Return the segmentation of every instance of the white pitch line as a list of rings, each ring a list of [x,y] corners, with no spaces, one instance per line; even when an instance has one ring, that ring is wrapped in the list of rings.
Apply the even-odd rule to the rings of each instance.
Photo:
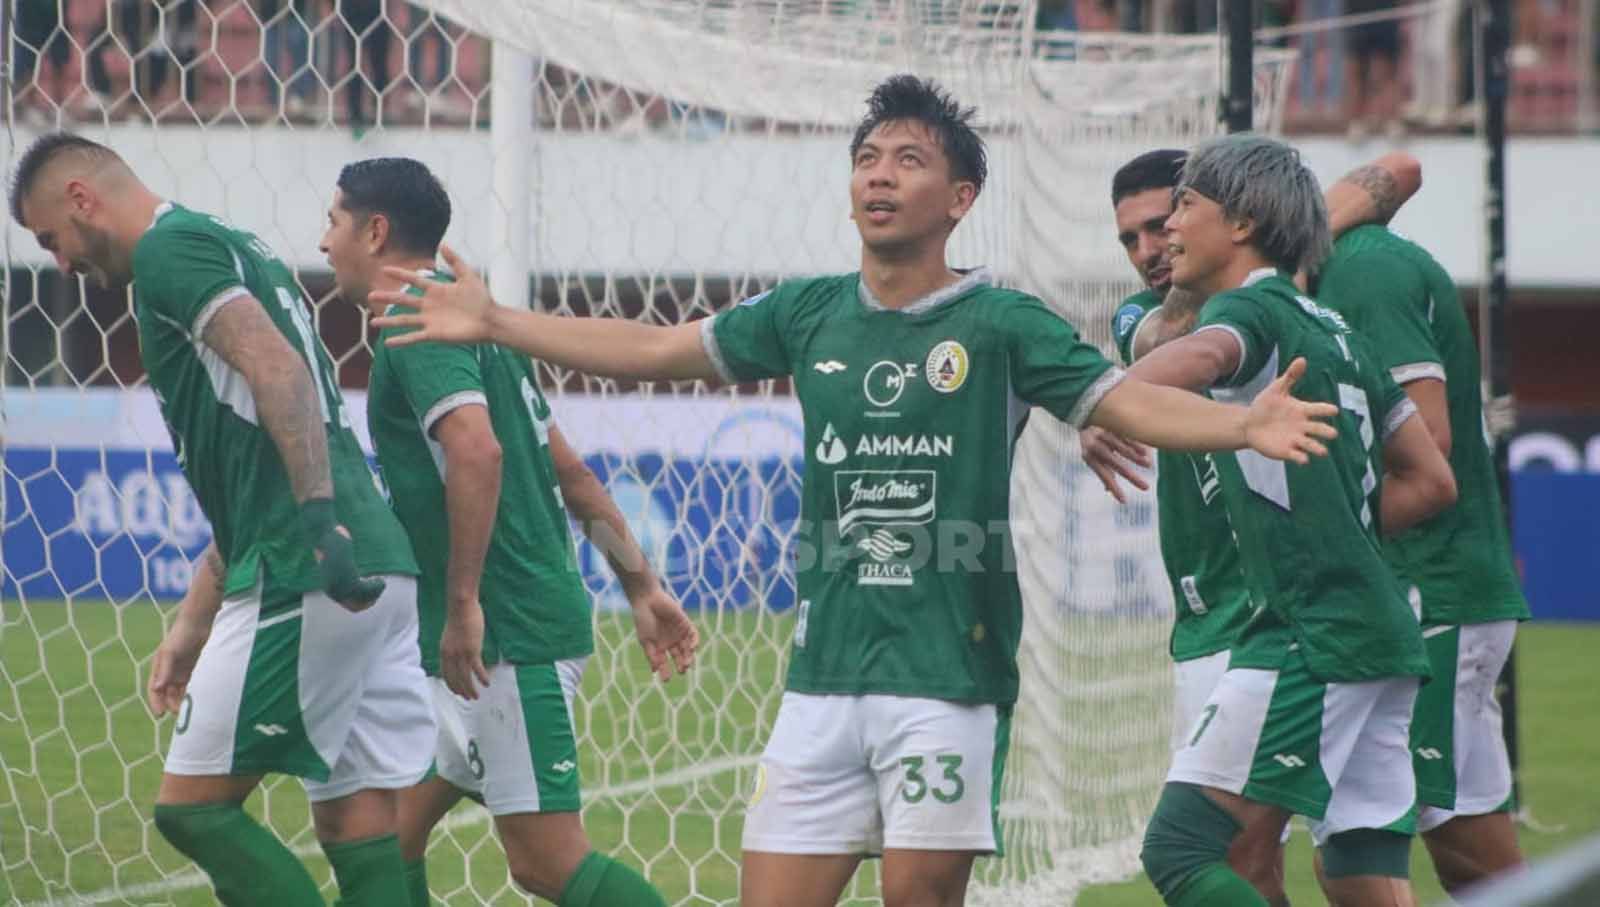
[[[210,885],[210,878],[202,872],[190,870],[157,881],[121,888],[113,887],[90,893],[23,903],[20,907],[81,907],[156,897]],[[756,765],[759,760],[757,756],[739,756],[711,760],[696,766],[667,772],[656,776],[597,789],[591,795],[594,800],[614,800],[659,789],[681,786],[696,781]],[[435,829],[451,830],[486,824],[492,817],[485,808],[469,801],[467,809],[447,816]],[[321,854],[320,843],[307,843],[291,849],[297,858],[304,858]]]

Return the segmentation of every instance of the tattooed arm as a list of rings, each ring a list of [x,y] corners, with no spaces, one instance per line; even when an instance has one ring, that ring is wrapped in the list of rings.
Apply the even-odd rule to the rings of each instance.
[[[1167,293],[1160,307],[1140,326],[1132,344],[1132,353],[1135,360],[1166,343],[1184,336],[1192,331],[1199,311],[1205,302],[1205,296],[1173,286]]]
[[[1421,164],[1412,156],[1403,152],[1391,152],[1348,173],[1330,187],[1325,194],[1331,232],[1335,237],[1352,228],[1368,223],[1387,224],[1410,197],[1420,189],[1422,179]]]
[[[313,375],[304,357],[291,346],[256,299],[244,295],[224,304],[205,326],[203,340],[243,377],[250,389],[259,423],[274,441],[300,509],[299,526],[304,541],[315,551],[321,587],[332,598],[350,610],[361,610],[375,601],[385,588],[382,580],[360,578],[350,535],[338,524],[329,456],[327,433]]]
[[[298,503],[333,496],[327,441],[314,380],[304,358],[294,350],[255,298],[241,297],[223,305],[206,326],[202,340],[244,378],[251,391],[260,424],[274,440]]]

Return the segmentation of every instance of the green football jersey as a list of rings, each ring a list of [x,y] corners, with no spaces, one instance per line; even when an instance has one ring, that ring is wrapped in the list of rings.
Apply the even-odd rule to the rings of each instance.
[[[1031,403],[1079,426],[1123,374],[1080,339],[1072,327],[1032,296],[991,287],[988,271],[979,270],[903,309],[888,309],[874,299],[858,274],[789,282],[707,320],[701,337],[718,372],[729,382],[790,375],[805,421],[806,464],[797,547],[798,614],[787,688],[805,693],[888,694],[959,701],[1009,703],[1016,699],[1022,610],[1008,520],[1012,447]]]
[[[205,327],[222,307],[243,296],[253,297],[310,369],[326,431],[338,520],[352,535],[358,569],[365,575],[417,573],[417,567],[402,529],[389,509],[353,432],[331,361],[317,337],[290,271],[261,240],[218,219],[166,202],[135,246],[132,261],[140,354],[173,441],[178,461],[212,527],[214,541],[227,567],[225,594],[240,594],[263,583],[263,601],[288,601],[319,586],[315,558],[298,527],[298,506],[278,450],[268,432],[258,424],[255,400],[244,378],[203,342]]]
[[[1352,334],[1341,317],[1305,296],[1284,276],[1262,268],[1240,288],[1215,295],[1203,307],[1196,331],[1225,330],[1237,337],[1243,353],[1238,368],[1210,391],[1225,402],[1249,403],[1296,358],[1305,357],[1309,369],[1293,391],[1300,399],[1338,404],[1338,438],[1328,443],[1329,453],[1302,466],[1270,459],[1250,450],[1217,456],[1223,491],[1255,612],[1229,658],[1231,667],[1279,668],[1291,645],[1298,645],[1315,677],[1324,681],[1356,681],[1395,676],[1427,676],[1429,669],[1418,620],[1403,586],[1384,560],[1379,544],[1382,444],[1416,409],[1356,334]]]
[[[502,452],[501,492],[480,584],[479,600],[485,619],[484,663],[534,664],[589,655],[593,650],[591,613],[549,444],[553,413],[539,387],[531,358],[493,344],[461,345],[427,343],[391,348],[381,341],[409,329],[387,328],[380,332],[369,381],[368,424],[385,481],[422,569],[418,587],[419,633],[424,670],[433,675],[439,671],[439,644],[447,611],[446,586],[450,546],[445,490],[445,453],[432,433],[439,420],[461,406],[484,405]],[[395,305],[390,313],[414,311]]]
[[[1530,617],[1512,557],[1493,461],[1491,443],[1484,428],[1477,348],[1452,278],[1422,247],[1380,226],[1365,226],[1342,235],[1319,277],[1317,299],[1345,316],[1372,344],[1380,362],[1400,384],[1428,377],[1445,381],[1452,441],[1449,459],[1459,489],[1456,505],[1385,543],[1385,552],[1403,579],[1418,585],[1425,623],[1466,624]]]
[[[1213,455],[1157,450],[1157,495],[1160,550],[1174,596],[1176,616],[1170,643],[1171,656],[1179,662],[1203,657],[1229,648],[1252,613],[1225,506],[1221,498],[1217,467]],[[1133,340],[1146,316],[1160,307],[1162,296],[1148,289],[1124,300],[1112,319],[1114,338],[1124,366],[1133,363]]]

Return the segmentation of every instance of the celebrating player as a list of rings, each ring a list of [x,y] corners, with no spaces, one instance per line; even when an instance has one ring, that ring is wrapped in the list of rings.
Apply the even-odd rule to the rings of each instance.
[[[1195,332],[1141,357],[1131,374],[1229,399],[1249,400],[1277,376],[1287,358],[1308,359],[1307,395],[1339,405],[1342,432],[1327,458],[1292,467],[1246,452],[1214,459],[1254,613],[1230,648],[1225,672],[1176,757],[1146,836],[1141,859],[1168,905],[1267,905],[1267,900],[1225,863],[1227,856],[1274,851],[1290,813],[1308,815],[1326,870],[1325,886],[1333,903],[1410,903],[1408,862],[1415,793],[1406,736],[1419,679],[1429,673],[1417,617],[1378,548],[1379,532],[1404,529],[1448,506],[1456,496],[1452,476],[1415,408],[1338,316],[1297,291],[1290,275],[1319,261],[1328,246],[1328,219],[1314,178],[1287,145],[1245,134],[1203,144],[1186,161],[1175,210],[1168,222],[1173,284],[1207,299]]]
[[[492,344],[386,347],[375,352],[368,398],[368,423],[380,465],[421,566],[418,597],[424,669],[430,675],[439,731],[436,774],[401,797],[401,836],[414,907],[427,907],[424,853],[431,828],[466,794],[478,796],[494,816],[513,879],[525,890],[565,907],[645,907],[666,902],[639,873],[593,850],[581,824],[578,754],[570,707],[593,646],[591,610],[568,529],[568,508],[606,554],[630,601],[640,642],[662,680],[670,677],[670,658],[686,671],[697,644],[696,631],[676,600],[662,586],[609,495],[556,427],[530,359]],[[378,158],[350,164],[341,171],[321,245],[345,300],[380,314],[373,290],[405,286],[382,272],[387,265],[430,275],[451,211],[446,191],[422,163],[406,158]]]
[[[850,146],[852,215],[863,240],[860,273],[789,282],[701,322],[661,328],[622,320],[544,316],[494,306],[482,282],[461,268],[453,285],[390,270],[426,293],[415,314],[381,318],[378,324],[421,328],[388,343],[493,339],[563,366],[626,379],[718,379],[731,383],[791,374],[805,417],[807,459],[799,535],[798,614],[786,689],[745,821],[741,903],[747,907],[833,905],[863,857],[882,853],[883,898],[889,907],[961,904],[975,856],[1000,851],[995,808],[1019,676],[1015,660],[1023,615],[1008,535],[1009,453],[1029,403],[1075,425],[1098,424],[1152,444],[1191,449],[1253,448],[1268,456],[1304,462],[1333,431],[1318,420],[1337,408],[1290,398],[1298,364],[1246,411],[1184,392],[1128,380],[1038,299],[994,287],[988,270],[955,271],[945,262],[948,237],[976,201],[987,173],[984,147],[965,110],[930,82],[899,75],[877,86]]]
[[[315,335],[291,273],[259,239],[210,216],[164,201],[149,190],[113,150],[71,134],[39,138],[21,159],[12,192],[13,214],[55,258],[62,272],[89,276],[108,289],[133,283],[141,354],[178,456],[214,534],[176,618],[154,657],[148,692],[152,710],[178,714],[155,809],[156,828],[209,874],[223,904],[293,907],[324,904],[315,882],[289,850],[240,807],[267,771],[301,776],[311,802],[317,833],[336,875],[343,905],[391,907],[407,898],[395,826],[396,790],[414,784],[427,769],[435,731],[417,651],[414,562],[402,528],[381,497],[351,428],[330,360]]]
[[[1512,779],[1495,686],[1510,652],[1518,621],[1530,617],[1512,560],[1483,418],[1476,347],[1451,278],[1423,248],[1379,226],[1359,228],[1340,238],[1317,280],[1317,297],[1370,339],[1379,360],[1415,403],[1441,452],[1448,458],[1460,492],[1457,505],[1387,542],[1383,551],[1403,581],[1415,584],[1422,599],[1423,632],[1435,679],[1420,691],[1412,723],[1412,745],[1421,811],[1418,824],[1441,882],[1450,893],[1522,862],[1512,818]]]
[[[1157,490],[1160,544],[1177,611],[1169,648],[1175,663],[1172,748],[1182,747],[1227,665],[1228,649],[1253,612],[1220,490],[1216,467],[1211,455],[1163,451],[1158,453]],[[1204,297],[1171,286],[1171,265],[1166,224],[1173,211],[1173,198],[1186,152],[1165,148],[1139,155],[1116,172],[1111,187],[1118,238],[1146,289],[1120,303],[1113,318],[1112,330],[1124,365],[1161,344],[1190,332]],[[1338,235],[1353,222],[1386,222],[1420,184],[1420,169],[1411,156],[1394,152],[1356,170],[1330,188],[1327,198],[1331,231]],[[1080,433],[1085,459],[1111,494],[1121,502],[1119,475],[1143,489],[1147,486],[1136,467],[1149,465],[1145,451],[1099,428],[1087,427]],[[1281,847],[1262,865],[1234,866],[1274,903],[1284,902]]]

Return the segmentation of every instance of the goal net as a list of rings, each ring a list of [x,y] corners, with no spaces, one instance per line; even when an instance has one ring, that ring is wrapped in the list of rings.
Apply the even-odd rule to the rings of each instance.
[[[1003,282],[1040,294],[1109,352],[1109,313],[1136,286],[1113,231],[1108,186],[1115,167],[1149,147],[1184,147],[1217,131],[1218,40],[1051,32],[1035,27],[1035,3],[986,0],[432,0],[425,4],[238,3],[63,3],[8,3],[7,169],[36,134],[65,127],[112,145],[158,193],[255,232],[296,271],[364,437],[363,396],[370,356],[360,315],[336,295],[317,242],[339,167],[362,157],[403,154],[424,160],[444,181],[456,211],[446,241],[542,311],[674,323],[706,316],[789,277],[855,269],[860,244],[848,217],[846,142],[873,83],[902,70],[935,77],[978,110],[991,155],[991,182],[951,244],[955,266],[991,265]],[[0,607],[0,899],[23,904],[211,904],[207,882],[153,830],[149,816],[172,723],[152,721],[141,697],[149,660],[210,532],[180,473],[139,363],[129,296],[63,277],[29,234],[7,223],[0,426],[4,440],[4,577]],[[705,650],[692,674],[663,687],[648,680],[620,592],[596,552],[581,544],[580,561],[596,606],[597,646],[577,703],[586,825],[596,847],[640,867],[674,904],[736,904],[741,814],[778,703],[793,623],[793,545],[801,476],[803,422],[784,381],[731,389],[689,383],[629,386],[546,368],[542,376],[560,424],[624,509],[647,552],[700,624]],[[1037,412],[1018,450],[1012,502],[1028,621],[1021,658],[1024,679],[1001,802],[1007,856],[980,861],[971,904],[1064,904],[1086,883],[1127,876],[1168,759],[1170,610],[1148,496],[1117,508],[1077,460],[1075,433]],[[439,904],[521,904],[483,810],[461,806],[434,835],[429,878]],[[273,778],[248,803],[331,886],[297,782]],[[1279,51],[1260,50],[1256,75],[1258,126],[1274,127],[1286,65]],[[532,58],[532,97],[517,118],[506,101],[529,87],[495,81],[491,64]],[[865,863],[844,903],[876,904],[877,870]]]

